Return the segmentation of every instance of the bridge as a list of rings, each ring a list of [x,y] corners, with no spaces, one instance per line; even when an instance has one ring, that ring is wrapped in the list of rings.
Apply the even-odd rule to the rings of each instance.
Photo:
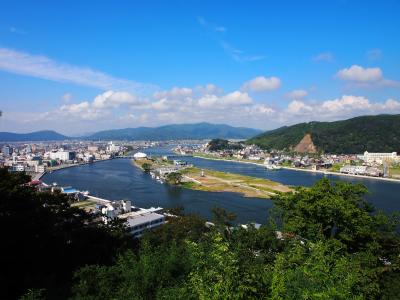
[[[123,158],[130,159],[134,159],[134,155],[117,155],[119,156],[115,156],[115,158]]]

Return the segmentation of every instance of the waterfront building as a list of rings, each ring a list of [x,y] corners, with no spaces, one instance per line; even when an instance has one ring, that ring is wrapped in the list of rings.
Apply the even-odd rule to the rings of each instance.
[[[367,167],[365,166],[355,166],[347,165],[340,168],[340,173],[350,174],[365,175],[367,170]]]
[[[50,152],[49,156],[51,160],[69,161],[74,160],[76,156],[75,157],[75,152],[71,151],[65,151],[62,149],[59,150]]]
[[[162,225],[165,223],[165,216],[161,214],[150,212],[149,213],[145,213],[138,215],[134,217],[127,218],[127,225],[130,231],[130,234],[135,237],[140,237],[143,233],[145,230],[149,230]]]
[[[187,166],[187,162],[180,160],[174,160],[173,162],[175,166]]]
[[[379,164],[383,164],[384,161],[391,161],[389,162],[396,161],[400,161],[400,157],[398,156],[396,152],[386,153],[370,153],[367,151],[365,151],[363,156],[361,156],[361,159],[365,161],[366,163],[370,164],[375,163]]]
[[[136,153],[135,153],[133,157],[134,157],[135,160],[141,159],[145,159],[147,158],[147,154],[146,154],[142,152],[138,152]]]
[[[118,145],[113,144],[113,143],[114,142],[110,141],[107,146],[107,152],[111,153],[115,153],[121,151],[121,147]]]

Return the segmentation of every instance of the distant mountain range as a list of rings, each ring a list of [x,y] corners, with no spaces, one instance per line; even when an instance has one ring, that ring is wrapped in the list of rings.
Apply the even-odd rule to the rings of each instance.
[[[198,124],[184,124],[168,125],[154,128],[148,127],[144,127],[120,129],[101,131],[90,135],[77,138],[77,139],[96,140],[168,140],[191,139],[210,139],[214,138],[237,139],[246,139],[261,133],[261,130],[239,127],[234,127],[222,124],[196,123]],[[62,140],[73,139],[73,137],[65,136],[54,131],[39,131],[30,133],[22,134],[6,132],[0,132],[0,141],[16,142],[17,141],[43,141]]]
[[[195,124],[176,124],[163,126],[154,128],[148,127],[144,127],[120,129],[101,131],[86,137],[87,139],[116,140],[121,140],[125,139],[130,140],[167,140],[190,139],[210,139],[215,138],[246,139],[256,135],[262,132],[261,130],[239,127],[234,127],[222,124],[197,123]]]
[[[302,123],[291,126],[286,126],[270,131],[264,133],[247,140],[247,144],[255,144],[265,149],[290,150],[300,152],[320,152],[342,154],[348,154],[361,153],[365,151],[374,152],[400,152],[400,115],[379,115],[375,116],[363,116],[341,121],[329,122],[316,122]]]
[[[29,133],[22,134],[18,133],[2,132],[0,132],[0,141],[14,142],[19,141],[56,141],[69,139],[70,138],[66,136],[50,130],[43,130],[45,131],[40,131]]]

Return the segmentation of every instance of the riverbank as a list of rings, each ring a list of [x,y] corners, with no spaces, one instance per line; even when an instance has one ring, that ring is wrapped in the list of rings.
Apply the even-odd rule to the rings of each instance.
[[[176,184],[188,189],[210,192],[226,192],[239,193],[246,197],[268,199],[279,193],[291,192],[292,189],[282,184],[266,179],[219,171],[198,168],[192,166],[190,167],[185,167],[172,172],[175,173],[179,173],[182,177],[179,184]],[[146,170],[155,174],[158,178],[162,178],[163,176],[158,174],[159,170],[171,165],[171,164],[165,161],[153,160],[144,159],[144,160],[133,161],[133,164],[144,171]]]
[[[67,164],[61,165],[54,167],[49,167],[45,172],[41,173],[36,173],[33,177],[32,175],[32,180],[39,180],[44,176],[49,173],[55,172],[58,171],[69,168],[71,168],[84,165],[111,160],[115,158],[107,158],[109,159],[96,160],[92,162],[86,162],[74,164]]]
[[[296,171],[315,173],[318,173],[328,175],[332,175],[348,177],[359,178],[375,180],[379,180],[383,181],[400,183],[400,179],[377,177],[362,175],[348,174],[336,172],[321,170],[315,170],[299,168],[292,167],[282,166],[283,169],[286,169]],[[263,166],[265,165],[261,162],[257,163],[258,162],[242,161],[234,159],[212,158],[212,157],[194,154],[193,157],[210,160],[233,162],[239,163],[250,164],[259,166]]]

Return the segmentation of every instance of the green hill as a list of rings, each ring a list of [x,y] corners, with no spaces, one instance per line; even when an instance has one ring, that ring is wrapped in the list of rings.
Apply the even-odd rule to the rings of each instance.
[[[291,126],[282,127],[275,130],[269,131],[248,140],[247,144],[255,144],[265,149],[288,150],[293,150],[307,133],[311,135],[312,141],[318,150],[327,153],[342,153],[346,154],[355,153],[361,153],[365,151],[376,152],[400,152],[400,115],[378,115],[376,116],[363,116],[341,121],[329,122],[316,122],[302,123]]]
[[[162,140],[197,139],[210,139],[214,138],[235,139],[246,139],[263,132],[257,129],[238,127],[234,127],[222,124],[196,123],[198,124],[175,124],[152,128],[150,127],[142,127],[110,130],[97,132],[85,138],[94,140],[98,139],[107,140]]]
[[[3,142],[30,141],[57,141],[70,139],[70,138],[64,135],[63,135],[51,130],[42,130],[44,131],[39,131],[28,133],[18,133],[4,132],[0,132],[0,141]]]

